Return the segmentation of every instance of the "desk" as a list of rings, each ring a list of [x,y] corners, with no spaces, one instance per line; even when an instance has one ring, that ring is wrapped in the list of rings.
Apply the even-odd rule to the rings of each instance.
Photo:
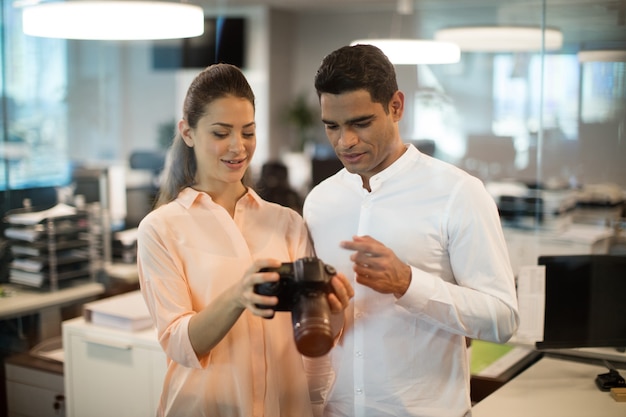
[[[78,302],[84,302],[105,292],[104,284],[93,282],[83,284],[54,291],[47,292],[30,290],[8,284],[1,285],[12,295],[0,298],[0,319],[9,319],[35,313],[40,314],[38,336],[42,340],[61,335],[61,325],[62,321],[61,308]]]
[[[608,253],[609,245],[609,238],[613,232],[611,228],[578,224],[572,224],[567,229],[560,231],[525,230],[508,227],[503,227],[503,231],[507,245],[514,274],[517,276],[521,267],[528,265],[537,265],[538,257],[542,255],[573,255],[604,254]]]
[[[613,417],[626,417],[626,403],[613,400],[609,392],[600,391],[595,384],[595,378],[598,374],[608,372],[607,368],[600,366],[548,357],[544,357],[519,375],[473,407],[472,412],[472,417]]]
[[[25,353],[9,356],[5,361],[7,411],[9,416],[34,417],[55,417],[64,416],[64,386],[63,363],[41,359]]]
[[[615,367],[621,369],[626,369],[626,352],[619,351],[615,348],[606,348],[584,348],[550,349],[543,349],[539,351],[553,358],[561,358],[567,360],[574,360],[602,365],[603,361],[607,361]]]

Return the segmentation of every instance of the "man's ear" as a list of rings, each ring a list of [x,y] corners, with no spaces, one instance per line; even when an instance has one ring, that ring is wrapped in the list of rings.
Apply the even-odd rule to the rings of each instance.
[[[398,121],[402,118],[404,110],[404,94],[399,90],[394,93],[389,103],[390,114],[394,117],[394,121]]]

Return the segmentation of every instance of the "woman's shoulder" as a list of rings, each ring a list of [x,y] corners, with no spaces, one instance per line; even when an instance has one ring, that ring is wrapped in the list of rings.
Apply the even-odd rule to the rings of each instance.
[[[174,199],[174,201],[161,205],[155,208],[147,214],[143,218],[139,223],[138,228],[141,232],[141,229],[153,228],[158,227],[158,225],[166,224],[168,220],[173,218],[180,210],[180,205]]]
[[[291,207],[286,206],[286,205],[262,199],[262,205],[267,212],[272,213],[276,216],[284,217],[292,220],[297,221],[302,220],[302,217],[298,211]]]
[[[261,210],[260,214],[262,219],[261,221],[266,223],[277,229],[284,227],[291,229],[294,228],[300,229],[305,227],[303,218],[301,214],[293,208],[282,205],[278,203],[268,201],[263,199],[259,199]]]

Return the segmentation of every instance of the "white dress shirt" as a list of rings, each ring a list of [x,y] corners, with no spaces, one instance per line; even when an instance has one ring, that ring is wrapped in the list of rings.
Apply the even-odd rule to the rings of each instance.
[[[328,356],[317,360],[317,372],[323,374],[324,360],[329,360],[332,366],[326,392],[320,392],[325,401],[324,416],[376,417],[395,416],[461,417],[470,413],[469,364],[465,341],[466,337],[504,343],[512,336],[519,323],[514,278],[495,202],[478,179],[451,165],[423,154],[410,144],[406,152],[388,168],[370,179],[371,193],[363,188],[361,178],[343,169],[314,188],[306,198],[304,213],[318,256],[354,281],[355,296],[347,311],[342,337]],[[412,280],[407,292],[398,300],[393,294],[381,294],[355,282],[350,251],[339,248],[339,241],[350,240],[355,235],[369,235],[392,249],[399,258],[411,266]]]

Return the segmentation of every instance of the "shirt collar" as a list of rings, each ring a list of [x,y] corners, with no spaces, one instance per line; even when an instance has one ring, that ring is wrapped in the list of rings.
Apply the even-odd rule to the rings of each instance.
[[[392,177],[402,170],[410,163],[420,157],[420,151],[412,144],[405,144],[406,150],[402,155],[387,168],[371,177],[369,182],[371,191],[372,192],[377,190],[383,182]],[[350,174],[350,177],[353,177],[355,181],[358,181],[359,186],[362,187],[362,182],[361,177],[357,174]]]
[[[194,189],[190,187],[187,187],[178,194],[177,200],[184,208],[189,209],[194,203],[196,200],[207,202],[204,204],[215,204],[210,196],[206,193]],[[242,203],[248,205],[260,205],[261,199],[255,191],[249,187],[247,187],[247,191],[237,204]]]

